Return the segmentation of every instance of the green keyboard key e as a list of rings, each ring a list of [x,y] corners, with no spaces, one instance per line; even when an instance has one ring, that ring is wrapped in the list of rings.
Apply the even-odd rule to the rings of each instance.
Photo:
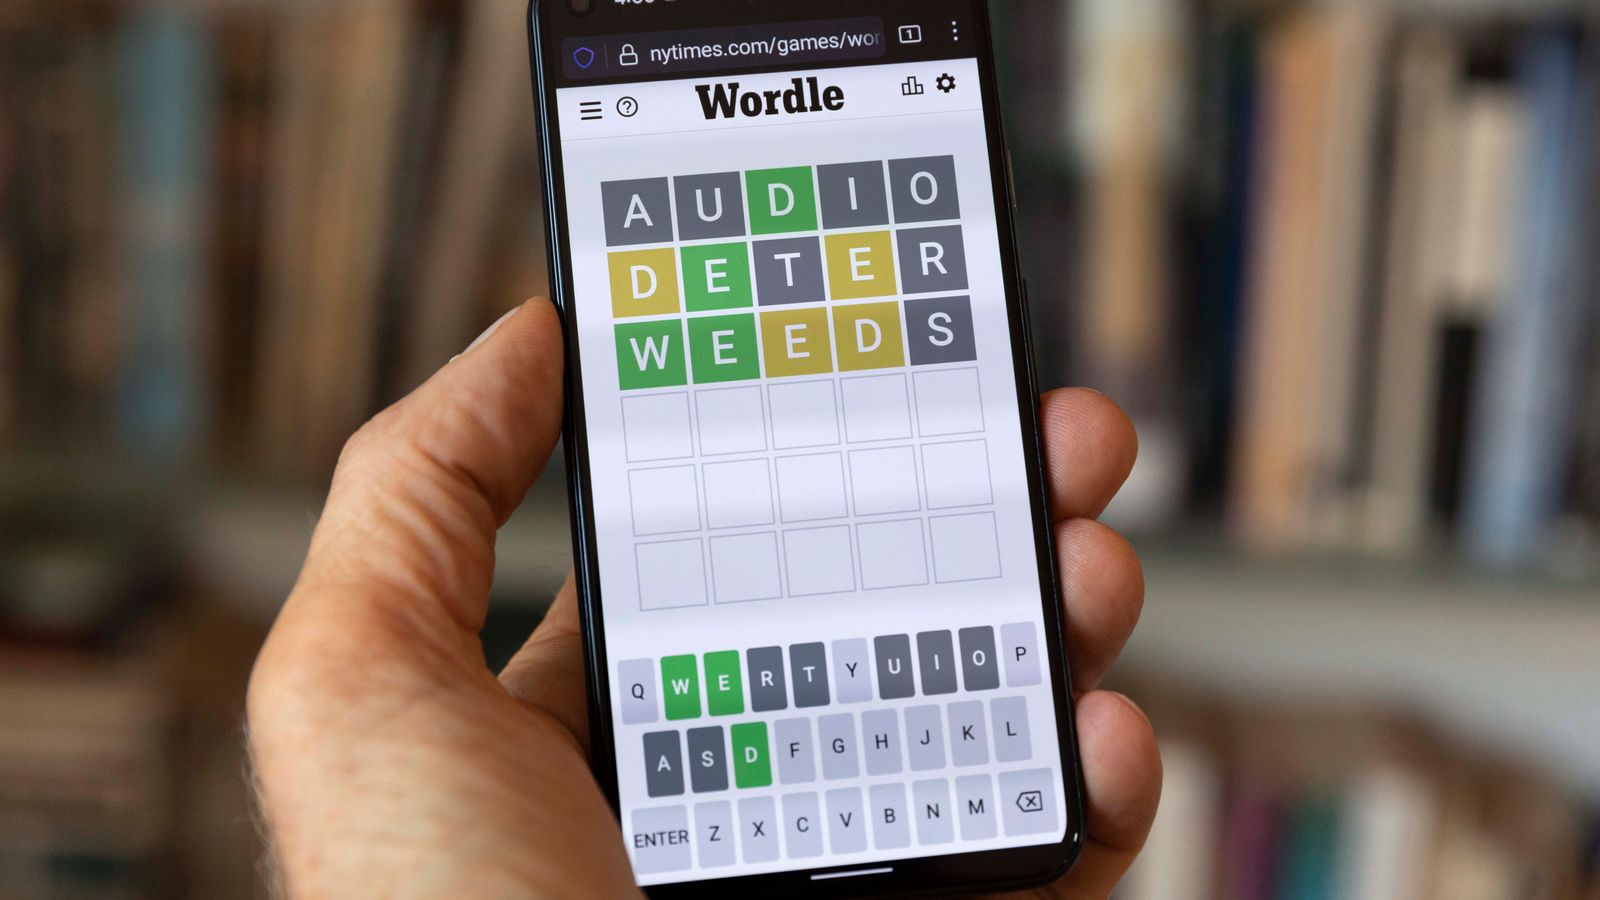
[[[708,713],[713,716],[737,715],[744,711],[740,658],[737,651],[706,653],[704,661]]]

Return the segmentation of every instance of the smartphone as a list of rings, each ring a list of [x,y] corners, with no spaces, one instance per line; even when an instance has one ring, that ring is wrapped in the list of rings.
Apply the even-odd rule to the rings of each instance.
[[[617,812],[638,883],[656,896],[756,895],[767,892],[838,896],[1030,886],[1060,876],[1082,847],[1082,789],[1043,472],[1024,288],[1016,265],[1009,168],[1000,124],[987,3],[966,0],[533,0],[529,32],[548,201],[552,290],[563,316],[568,352],[567,461],[588,670],[593,764]]]

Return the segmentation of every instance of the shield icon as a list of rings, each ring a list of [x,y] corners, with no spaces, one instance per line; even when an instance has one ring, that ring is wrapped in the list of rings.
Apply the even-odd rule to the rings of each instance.
[[[574,62],[582,69],[587,70],[592,66],[596,59],[595,51],[591,48],[587,47],[582,47],[573,52]]]

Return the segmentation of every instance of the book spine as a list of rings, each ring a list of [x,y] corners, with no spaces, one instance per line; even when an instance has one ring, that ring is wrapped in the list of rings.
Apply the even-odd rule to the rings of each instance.
[[[1581,220],[1579,161],[1585,111],[1592,105],[1579,88],[1576,44],[1564,29],[1537,32],[1520,57],[1518,76],[1530,102],[1531,147],[1524,173],[1524,209],[1512,232],[1514,269],[1508,301],[1488,325],[1468,447],[1463,534],[1466,549],[1474,559],[1493,565],[1516,567],[1537,562],[1544,553],[1559,512],[1571,434],[1571,404],[1578,376],[1582,310],[1573,261],[1582,257],[1574,238]]]
[[[123,228],[130,272],[125,359],[117,397],[120,426],[131,447],[156,459],[177,459],[191,452],[207,426],[203,347],[207,307],[206,202],[209,188],[213,71],[207,32],[189,12],[151,6],[131,11],[118,39],[123,178],[129,193]]]

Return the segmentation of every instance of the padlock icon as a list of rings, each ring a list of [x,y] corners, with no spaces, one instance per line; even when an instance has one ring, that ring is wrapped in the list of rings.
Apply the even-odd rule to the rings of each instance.
[[[626,67],[638,65],[640,60],[633,43],[629,43],[623,45],[619,55],[619,64]]]

